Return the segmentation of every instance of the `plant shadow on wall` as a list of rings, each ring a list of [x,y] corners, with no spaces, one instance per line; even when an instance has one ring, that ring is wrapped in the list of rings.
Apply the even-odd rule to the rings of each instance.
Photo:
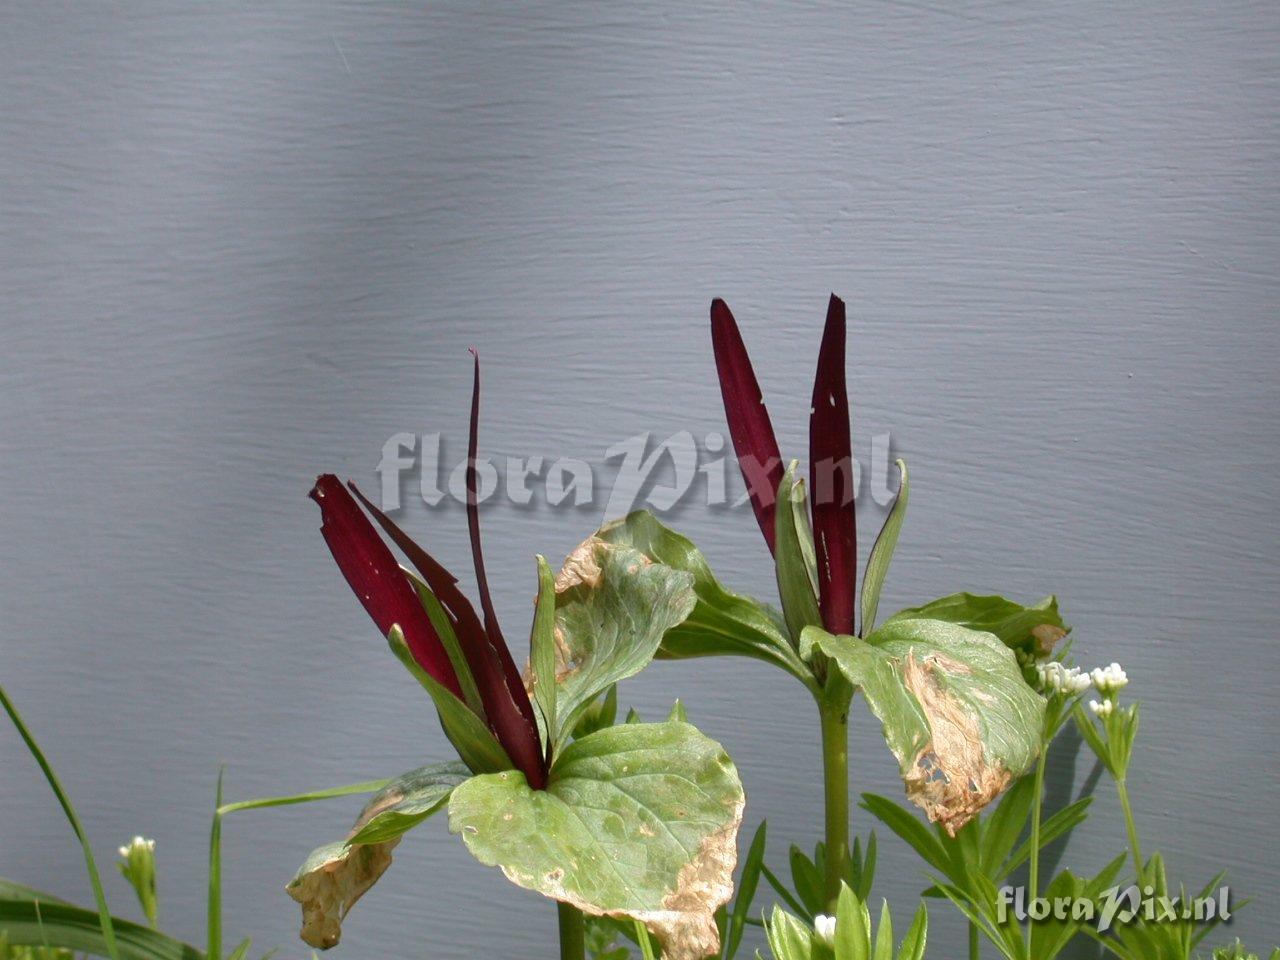
[[[1237,910],[1219,876],[1191,891],[1170,881],[1162,855],[1144,856],[1127,786],[1138,729],[1139,704],[1120,702],[1129,679],[1117,663],[1085,673],[1072,662],[1070,633],[1053,596],[1027,606],[1001,597],[957,593],[879,618],[879,600],[908,507],[910,477],[899,460],[900,486],[859,578],[842,301],[832,296],[819,349],[811,408],[808,482],[783,461],[741,333],[726,304],[711,305],[712,340],[729,429],[756,518],[775,567],[780,606],[728,591],[691,542],[642,510],[608,523],[572,552],[556,575],[540,556],[527,668],[520,671],[495,614],[483,558],[477,492],[480,368],[475,360],[465,487],[478,610],[459,589],[456,578],[354,487],[329,474],[318,478],[311,495],[322,511],[322,535],[346,580],[397,658],[430,696],[458,758],[419,767],[393,778],[289,796],[226,803],[219,780],[209,841],[207,940],[203,952],[160,931],[154,845],[140,837],[120,850],[119,871],[137,895],[146,925],[114,917],[75,808],[6,692],[0,699],[58,799],[83,849],[96,909],[81,908],[20,884],[0,880],[0,959],[66,958],[78,953],[128,960],[245,960],[252,947],[247,940],[223,952],[220,830],[230,813],[371,793],[347,835],[313,851],[286,888],[302,909],[302,940],[317,950],[338,945],[344,917],[386,870],[403,835],[443,811],[450,830],[481,863],[498,867],[513,884],[556,901],[561,960],[696,959],[737,957],[753,925],[773,960],[915,960],[995,952],[1009,960],[1108,955],[1125,960],[1184,960],[1205,955],[1204,939]],[[618,685],[656,658],[742,655],[774,665],[813,695],[824,786],[823,840],[810,853],[792,845],[784,867],[766,862],[767,826],[758,824],[733,884],[745,795],[724,747],[701,734],[678,701],[662,723],[618,714]],[[864,792],[860,810],[917,853],[922,863],[921,900],[909,924],[896,926],[886,903],[872,910],[878,836],[850,837],[849,709],[859,694],[877,721],[901,774],[906,803]],[[1057,868],[1062,845],[1088,818],[1093,786],[1109,777],[1125,816],[1124,850],[1092,876]],[[1099,760],[1080,798],[1046,811],[1049,751],[1057,748],[1066,771],[1083,745]],[[968,924],[967,944],[930,944],[926,903],[956,909]],[[1211,952],[1214,960],[1254,957],[1237,942]],[[405,925],[405,943],[419,943],[425,931]],[[766,888],[777,898],[770,910],[755,903]]]

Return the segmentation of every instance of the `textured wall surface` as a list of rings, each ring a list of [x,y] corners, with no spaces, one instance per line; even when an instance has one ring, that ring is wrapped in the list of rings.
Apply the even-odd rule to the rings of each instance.
[[[1225,865],[1239,894],[1257,897],[1233,931],[1260,940],[1278,934],[1277,713],[1277,309],[1280,10],[1267,3],[785,4],[766,7],[300,3],[5,3],[0,14],[0,678],[19,701],[81,807],[102,859],[136,831],[159,839],[164,919],[181,935],[201,937],[205,843],[216,771],[224,763],[232,799],[385,776],[448,752],[427,702],[389,656],[330,561],[305,494],[316,472],[335,469],[373,486],[381,442],[398,431],[442,432],[455,458],[463,440],[472,343],[488,362],[483,444],[494,455],[578,456],[602,467],[607,446],[639,433],[724,430],[704,319],[712,295],[735,305],[787,451],[803,455],[812,364],[828,291],[851,303],[856,444],[887,431],[913,468],[914,493],[886,608],[960,589],[1062,597],[1082,661],[1122,661],[1145,708],[1133,779],[1144,837],[1197,886]],[[476,865],[438,822],[407,838],[386,880],[350,917],[342,954],[440,958],[546,956],[555,911]],[[649,714],[679,695],[739,760],[749,792],[749,821],[769,817],[775,858],[815,839],[820,808],[814,712],[797,684],[750,662],[659,664],[623,692]],[[307,850],[344,830],[358,801],[238,815],[226,825],[227,931],[302,956],[284,883]],[[0,730],[0,872],[82,900],[89,896],[74,842],[16,736]],[[522,635],[535,582],[532,554],[560,557],[600,520],[604,500],[574,510],[497,503],[485,512],[489,561],[508,635]],[[708,512],[693,505],[670,518],[702,544],[727,584],[768,597],[773,575],[749,511]],[[863,707],[854,718],[854,789],[898,794],[894,765]],[[1124,842],[1118,806],[1103,789],[1091,824],[1066,850],[1062,863],[1091,870]],[[413,503],[404,516],[452,567],[467,569],[463,511]],[[903,912],[922,883],[918,863],[886,838],[878,887]],[[1050,775],[1057,791],[1079,790],[1091,765],[1060,752]],[[960,926],[939,909],[934,942],[955,941]],[[863,527],[873,530],[882,510],[864,496]]]

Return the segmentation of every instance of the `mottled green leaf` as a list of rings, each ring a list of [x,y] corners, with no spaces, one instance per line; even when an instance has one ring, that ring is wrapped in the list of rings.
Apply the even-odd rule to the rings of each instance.
[[[1025,606],[998,595],[978,595],[962,592],[941,598],[921,606],[900,611],[887,621],[914,619],[942,620],[975,630],[994,634],[1009,648],[1043,658],[1052,652],[1053,648],[1070,630],[1060,616],[1056,597],[1050,596],[1030,606]]]
[[[301,938],[310,946],[326,949],[339,943],[342,922],[356,901],[376,882],[391,863],[392,852],[403,834],[443,807],[451,792],[471,775],[465,764],[456,761],[423,767],[404,774],[379,791],[362,810],[347,838],[313,850],[286,889],[290,896],[302,905],[303,919]]]
[[[686,723],[669,721],[661,724],[627,724],[600,730],[565,747],[554,763],[546,791],[532,791],[517,770],[475,777],[454,790],[449,803],[450,826],[482,864],[499,866],[513,883],[575,906],[590,914],[640,920],[660,939],[667,960],[696,960],[718,951],[719,939],[713,912],[729,898],[744,796],[736,771],[722,747]]]
[[[873,713],[881,720],[886,741],[897,758],[908,796],[952,836],[1029,766],[1038,754],[1045,701],[1024,682],[1012,651],[995,636],[942,621],[894,617],[865,639],[832,635],[816,627],[804,630],[801,653],[815,647],[834,661],[852,684],[863,692]]]
[[[691,574],[651,561],[638,550],[591,537],[572,552],[556,578],[555,640],[557,711],[566,730],[572,729],[581,711],[603,691],[616,682],[636,674],[651,662],[666,631],[683,621],[695,604]]]
[[[808,667],[800,660],[788,639],[786,626],[781,613],[755,599],[731,593],[718,582],[704,557],[691,541],[666,527],[647,511],[638,511],[600,528],[596,536],[608,542],[633,546],[653,561],[692,574],[697,603],[688,618],[667,632],[658,653],[659,657],[673,659],[726,655],[747,656],[775,664],[809,684],[814,683]]]

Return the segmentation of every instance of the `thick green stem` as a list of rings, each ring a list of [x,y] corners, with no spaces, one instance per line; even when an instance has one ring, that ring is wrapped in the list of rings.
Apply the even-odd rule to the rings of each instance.
[[[559,936],[560,944],[560,960],[585,960],[585,929],[584,916],[580,910],[561,901],[558,905]]]
[[[981,960],[981,948],[979,934],[979,930],[976,924],[970,921],[968,925],[969,960]]]
[[[1125,818],[1128,837],[1134,861],[1136,873],[1139,883],[1142,882],[1144,866],[1139,844],[1138,836],[1127,789],[1125,778],[1117,778],[1116,783],[1120,801]]]
[[[822,735],[825,813],[825,848],[826,854],[825,893],[829,904],[833,909],[846,873],[849,849],[848,713],[850,700],[848,696],[836,694],[823,696],[819,703]]]
[[[1039,868],[1041,844],[1040,840],[1045,770],[1048,750],[1048,743],[1042,745],[1035,772],[1032,812],[1030,865],[1029,870],[1029,902],[1033,902],[1039,894]]]

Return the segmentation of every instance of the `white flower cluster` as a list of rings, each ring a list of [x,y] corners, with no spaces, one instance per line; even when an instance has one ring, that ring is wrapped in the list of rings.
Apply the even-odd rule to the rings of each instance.
[[[1117,662],[1112,662],[1108,667],[1092,669],[1090,676],[1093,686],[1103,695],[1116,693],[1128,684],[1129,680],[1123,668]]]
[[[1036,672],[1041,688],[1047,692],[1072,696],[1082,692],[1091,685],[1090,676],[1083,674],[1078,667],[1067,667],[1055,660],[1037,665]]]
[[[817,937],[828,945],[833,945],[835,936],[836,926],[836,917],[818,914],[814,919],[814,927]]]
[[[1114,701],[1108,699],[1103,701],[1091,700],[1088,706],[1095,716],[1104,719],[1108,717],[1113,713],[1115,705]]]
[[[147,852],[154,852],[156,840],[152,839],[148,839],[138,835],[133,838],[129,845],[119,847],[118,852],[121,857],[128,859],[130,855],[135,849],[144,850]]]

